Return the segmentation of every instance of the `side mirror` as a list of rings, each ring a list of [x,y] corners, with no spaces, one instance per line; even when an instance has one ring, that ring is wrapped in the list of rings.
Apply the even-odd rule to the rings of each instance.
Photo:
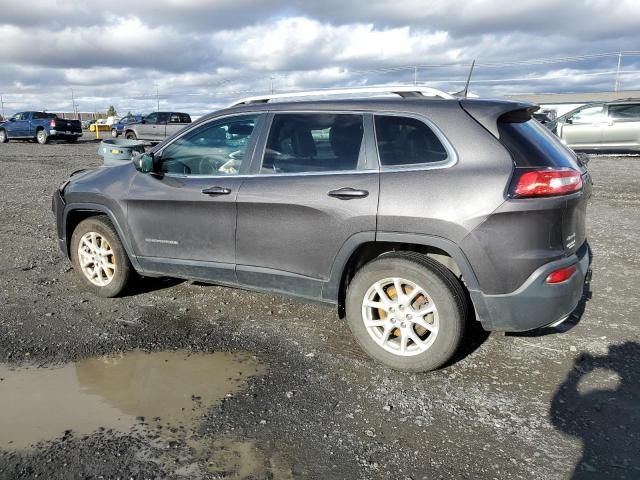
[[[151,152],[141,154],[133,159],[136,164],[136,167],[140,172],[145,173],[152,173],[156,170],[157,162],[155,155]]]

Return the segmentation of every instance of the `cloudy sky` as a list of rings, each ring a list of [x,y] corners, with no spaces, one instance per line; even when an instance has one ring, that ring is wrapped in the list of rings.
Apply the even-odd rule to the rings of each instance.
[[[355,1],[336,0],[280,2],[269,0],[112,0],[92,2],[85,0],[1,0],[0,5],[0,89],[6,114],[28,109],[71,111],[72,89],[79,111],[103,111],[112,103],[121,114],[129,111],[147,113],[156,109],[156,88],[162,109],[177,109],[198,115],[226,105],[233,99],[263,93],[316,88],[420,82],[451,92],[462,89],[472,59],[478,63],[470,90],[486,97],[510,93],[613,90],[619,51],[623,51],[620,79],[620,89],[640,88],[640,0],[449,0]]]

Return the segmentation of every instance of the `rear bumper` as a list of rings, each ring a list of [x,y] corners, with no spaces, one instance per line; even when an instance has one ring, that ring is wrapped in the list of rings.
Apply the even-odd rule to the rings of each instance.
[[[558,323],[567,318],[577,306],[583,294],[585,282],[590,279],[590,271],[591,255],[588,243],[586,241],[579,250],[572,256],[546,264],[537,269],[517,290],[509,294],[487,295],[479,291],[469,291],[480,321],[486,330],[519,332],[530,330]],[[567,281],[556,284],[546,284],[545,280],[549,274],[555,270],[568,266],[576,263],[577,270]]]
[[[50,136],[77,136],[79,137],[83,135],[81,131],[80,132],[74,131],[54,130],[50,130],[49,133]]]

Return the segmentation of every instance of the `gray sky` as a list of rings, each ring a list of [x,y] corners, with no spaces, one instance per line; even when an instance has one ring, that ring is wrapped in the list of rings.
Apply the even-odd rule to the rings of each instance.
[[[157,86],[161,109],[178,109],[198,115],[219,108],[234,99],[275,90],[286,91],[313,88],[414,82],[415,70],[405,66],[418,65],[417,80],[447,91],[461,90],[471,61],[476,58],[478,64],[470,90],[488,97],[508,93],[613,90],[617,55],[599,55],[624,51],[620,80],[622,89],[640,88],[640,0],[552,0],[350,1],[338,0],[278,2],[271,0],[111,0],[99,3],[73,0],[2,0],[0,15],[0,90],[7,114],[26,109],[71,110],[71,88],[80,111],[105,110],[112,103],[121,114],[129,110],[144,113],[155,110]],[[573,60],[554,61],[568,56]]]

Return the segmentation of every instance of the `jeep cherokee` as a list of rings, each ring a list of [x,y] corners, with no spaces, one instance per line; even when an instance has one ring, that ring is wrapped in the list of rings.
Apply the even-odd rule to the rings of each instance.
[[[272,97],[252,99],[208,115],[125,165],[83,171],[72,176],[55,192],[53,201],[60,249],[70,258],[82,284],[99,296],[116,297],[137,276],[168,276],[289,295],[336,305],[360,346],[375,359],[397,370],[422,371],[438,368],[450,360],[462,340],[467,322],[477,318],[486,330],[523,331],[563,322],[577,306],[591,265],[585,230],[586,203],[592,189],[587,167],[553,135],[531,117],[537,106],[509,101],[461,99],[405,87],[392,90],[403,98],[377,98],[282,101]]]

